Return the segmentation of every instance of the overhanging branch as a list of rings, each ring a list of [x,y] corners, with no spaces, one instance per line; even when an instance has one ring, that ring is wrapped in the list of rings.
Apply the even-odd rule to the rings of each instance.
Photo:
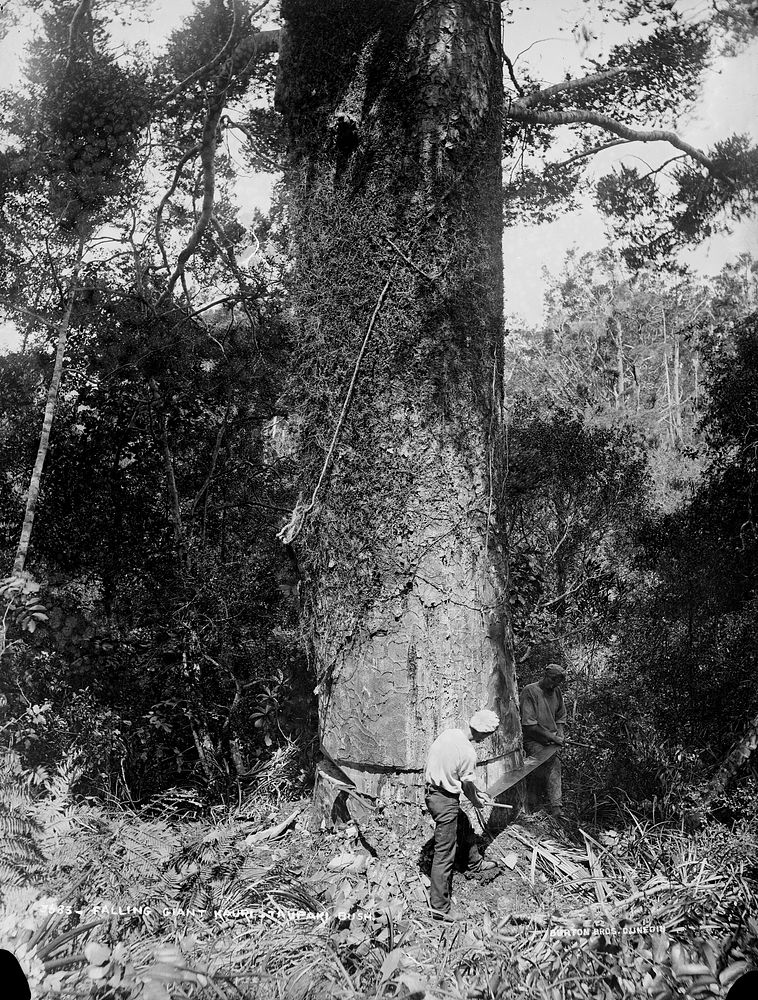
[[[248,66],[256,59],[273,53],[279,50],[281,38],[281,29],[271,29],[253,33],[239,43],[230,58],[231,64],[231,73],[235,75]]]
[[[672,131],[661,129],[639,129],[628,126],[602,113],[577,109],[562,111],[544,111],[532,110],[524,106],[524,102],[513,103],[507,113],[511,120],[529,124],[552,126],[559,125],[588,124],[596,126],[627,141],[651,142],[656,141],[666,142],[683,152],[714,174],[722,173],[717,163],[700,150],[685,141]]]

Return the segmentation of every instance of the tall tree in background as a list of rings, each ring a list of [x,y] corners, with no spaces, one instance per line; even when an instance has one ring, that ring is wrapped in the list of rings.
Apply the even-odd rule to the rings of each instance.
[[[107,49],[107,34],[88,1],[58,5],[42,14],[42,33],[33,43],[27,68],[29,88],[26,94],[13,96],[5,103],[5,129],[18,138],[19,146],[6,152],[0,177],[3,210],[0,219],[3,240],[2,265],[7,277],[2,307],[55,331],[55,359],[50,376],[39,444],[27,492],[24,518],[12,570],[19,575],[25,567],[60,387],[83,259],[94,233],[127,185],[126,171],[134,155],[147,112],[144,75],[138,67],[122,68]],[[32,299],[34,309],[23,306],[24,297]]]
[[[258,742],[269,745],[280,730],[282,674],[295,660],[282,650],[287,625],[269,612],[283,604],[274,574],[280,552],[268,521],[277,518],[261,436],[282,347],[274,289],[261,306],[260,257],[243,268],[236,253],[245,235],[227,195],[228,165],[217,152],[219,115],[250,83],[256,47],[231,61],[214,57],[253,35],[248,4],[203,3],[174,39],[166,58],[148,74],[134,53],[115,52],[105,21],[114,4],[84,0],[78,3],[29,5],[37,27],[23,81],[4,97],[2,125],[13,141],[0,160],[0,257],[5,273],[0,306],[25,336],[17,367],[28,376],[30,409],[42,402],[37,362],[50,386],[40,447],[24,516],[25,492],[34,455],[26,425],[1,401],[3,431],[10,430],[0,501],[3,548],[24,521],[15,572],[29,561],[45,589],[50,622],[35,638],[62,667],[50,673],[40,661],[24,676],[22,655],[4,680],[13,690],[15,676],[41,700],[52,697],[76,743],[114,709],[136,736],[122,775],[125,795],[142,797],[194,764],[181,750],[190,739],[207,786],[249,767]],[[192,151],[176,165],[176,146],[185,142]],[[77,701],[89,718],[75,720]],[[271,697],[256,697],[264,681]]]

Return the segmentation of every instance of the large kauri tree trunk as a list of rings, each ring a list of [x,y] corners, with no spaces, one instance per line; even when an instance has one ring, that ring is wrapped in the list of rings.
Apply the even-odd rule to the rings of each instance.
[[[499,4],[484,0],[283,0],[284,27],[277,99],[291,132],[290,217],[297,263],[292,285],[298,343],[288,402],[297,419],[304,519],[294,544],[304,577],[306,614],[319,682],[322,750],[365,792],[405,806],[409,817],[421,801],[422,770],[428,746],[442,728],[463,723],[475,708],[489,705],[501,714],[501,731],[478,749],[488,783],[521,761],[514,669],[505,591],[505,558],[496,520],[502,463],[497,447],[501,410],[502,287],[501,176],[502,74]],[[352,398],[313,508],[310,502],[354,375]]]

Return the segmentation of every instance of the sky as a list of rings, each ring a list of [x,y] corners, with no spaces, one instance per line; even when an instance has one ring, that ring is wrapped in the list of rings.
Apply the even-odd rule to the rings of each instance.
[[[504,47],[518,69],[525,65],[547,83],[560,81],[567,72],[578,73],[582,58],[601,58],[610,46],[624,39],[617,28],[603,23],[600,0],[536,0],[531,9],[519,8],[518,20],[504,28]],[[602,248],[608,241],[607,221],[587,202],[578,210],[540,227],[518,226],[508,228],[504,242],[506,313],[516,321],[539,325],[543,317],[544,270],[557,275],[568,250],[576,246],[582,251]],[[701,97],[690,116],[676,123],[675,131],[701,149],[733,133],[747,133],[758,141],[758,40],[737,57],[723,61],[706,73]],[[758,257],[758,221],[752,220],[737,225],[731,234],[715,236],[686,254],[686,263],[703,274],[716,274],[724,264],[746,249]],[[192,10],[192,0],[151,0],[152,24],[138,19],[118,30],[118,40],[131,45],[141,40],[157,51],[168,33]],[[605,172],[622,159],[636,154],[655,167],[672,152],[664,142],[617,147],[597,156],[591,165],[596,174]],[[239,204],[246,206],[245,216],[251,216],[254,208],[267,209],[274,179],[270,174],[241,178],[237,192]],[[26,28],[22,27],[0,42],[0,87],[12,85],[18,76]],[[12,349],[16,340],[12,327],[0,328],[0,348]],[[702,6],[698,0],[677,0],[678,8],[686,14]],[[121,4],[121,11],[129,9],[128,2]]]

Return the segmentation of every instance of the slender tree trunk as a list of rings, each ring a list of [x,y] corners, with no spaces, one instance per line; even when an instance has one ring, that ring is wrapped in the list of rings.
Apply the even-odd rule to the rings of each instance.
[[[623,337],[621,324],[616,320],[616,366],[617,370],[616,387],[616,408],[623,411],[625,404],[626,385],[625,374],[625,366]]]
[[[149,380],[153,399],[156,405],[156,419],[158,424],[159,436],[158,442],[162,459],[171,506],[172,518],[174,529],[175,555],[178,572],[182,576],[186,567],[186,539],[181,508],[181,502],[176,481],[173,456],[171,451],[168,433],[168,423],[158,385],[154,378]]]
[[[58,325],[56,353],[52,376],[49,384],[45,409],[37,454],[30,481],[23,523],[13,567],[13,575],[20,575],[25,567],[40,490],[43,469],[48,451],[51,430],[56,411],[58,394],[62,377],[70,322],[76,294],[75,287],[84,249],[84,240],[80,239],[73,273],[70,281],[65,311]]]
[[[633,364],[632,367],[632,372],[634,384],[635,402],[635,415],[639,414],[641,401],[641,391],[640,378],[637,366]]]
[[[681,403],[681,370],[680,347],[680,336],[675,334],[672,339],[673,343],[672,354],[672,411],[674,432],[677,441],[681,444],[683,440]]]
[[[676,443],[672,411],[672,401],[671,382],[668,359],[668,355],[664,353],[664,366],[666,386],[666,419],[668,430],[669,441],[672,446]]]
[[[294,543],[304,577],[307,619],[319,685],[321,748],[366,792],[417,806],[426,751],[440,729],[464,722],[471,711],[486,704],[501,713],[501,731],[479,753],[488,781],[519,760],[520,740],[511,637],[505,596],[506,568],[495,503],[502,495],[499,415],[502,391],[502,250],[501,173],[502,71],[499,4],[483,0],[323,0],[286,0],[278,99],[291,133],[292,226],[297,262],[293,285],[298,343],[289,401],[299,417],[303,495]]]
[[[663,356],[666,391],[666,421],[668,429],[669,442],[673,445],[675,444],[675,436],[672,413],[672,401],[671,382],[668,359],[668,340],[665,310],[661,309],[662,321],[663,345]]]

